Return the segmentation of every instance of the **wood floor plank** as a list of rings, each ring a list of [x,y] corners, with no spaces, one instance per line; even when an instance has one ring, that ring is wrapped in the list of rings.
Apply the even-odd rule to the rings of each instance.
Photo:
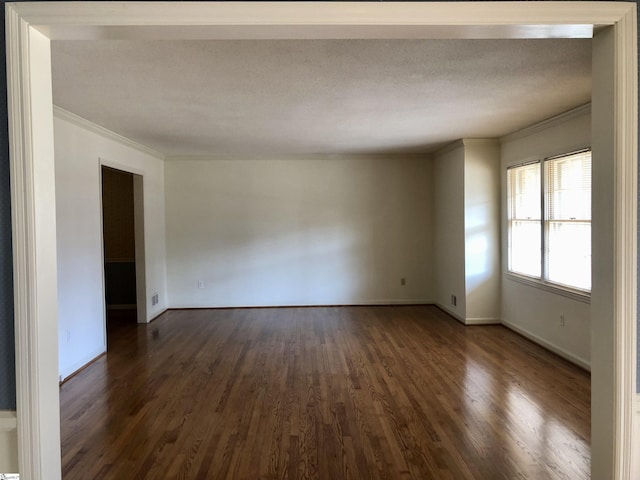
[[[464,326],[433,306],[380,306],[204,310],[169,311],[150,325],[120,323],[109,326],[109,353],[61,386],[62,463],[64,480],[121,479],[435,479],[439,480],[588,479],[590,467],[590,375],[502,326]]]

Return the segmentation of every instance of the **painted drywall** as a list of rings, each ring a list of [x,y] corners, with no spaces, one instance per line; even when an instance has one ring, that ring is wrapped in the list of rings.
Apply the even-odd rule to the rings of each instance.
[[[422,156],[345,156],[270,159],[196,159],[168,160],[166,164],[166,191],[168,282],[171,307],[357,304],[429,302],[433,300],[432,213],[431,160]],[[406,278],[406,285],[401,285],[401,278]]]
[[[17,420],[15,411],[0,410],[0,472],[5,473],[18,473],[17,432]]]
[[[541,125],[503,138],[501,147],[502,181],[502,247],[503,257],[502,268],[504,273],[502,280],[502,323],[544,345],[563,356],[586,368],[590,367],[591,349],[591,316],[589,303],[523,283],[507,273],[506,179],[507,167],[581,149],[591,145],[591,117],[589,108],[581,108],[573,113]],[[560,326],[560,315],[565,317],[565,327]]]
[[[461,141],[456,144],[438,152],[434,158],[434,223],[437,227],[434,232],[435,276],[435,302],[441,307],[463,322],[466,317],[465,258],[464,199],[464,146]],[[456,305],[452,305],[451,295],[456,295]]]
[[[435,224],[436,303],[465,324],[487,324],[500,322],[499,215],[499,178],[500,164],[499,145],[497,139],[462,139],[436,152],[434,159],[434,194]],[[456,298],[455,305],[452,299],[453,294]]]
[[[105,304],[104,293],[101,211],[101,163],[142,175],[144,184],[144,224],[145,230],[147,321],[165,309],[167,304],[166,283],[164,190],[164,161],[158,158],[101,134],[99,129],[95,129],[70,115],[56,111],[54,118],[55,141],[58,280],[59,372],[63,379],[104,351],[106,344],[104,321]],[[151,305],[151,297],[157,291],[159,295],[159,305]]]
[[[469,324],[488,323],[499,323],[500,319],[500,211],[500,147],[497,139],[464,139],[463,143],[464,147],[464,209],[466,314],[465,323]]]

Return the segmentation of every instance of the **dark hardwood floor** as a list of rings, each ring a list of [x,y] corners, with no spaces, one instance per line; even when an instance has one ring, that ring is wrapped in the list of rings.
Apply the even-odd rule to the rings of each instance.
[[[347,479],[589,479],[590,459],[590,375],[501,326],[464,326],[433,306],[410,307],[331,307],[170,311],[148,326],[122,322],[110,329],[109,353],[61,386],[63,479]]]

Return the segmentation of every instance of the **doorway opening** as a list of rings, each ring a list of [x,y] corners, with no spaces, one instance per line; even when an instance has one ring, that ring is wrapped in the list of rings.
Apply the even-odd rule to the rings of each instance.
[[[405,24],[414,36],[424,26],[443,33],[443,25],[456,25],[458,35],[488,34],[497,29],[503,35],[527,32],[531,34],[596,24],[601,32],[594,44],[603,59],[610,60],[601,71],[606,81],[600,91],[606,93],[597,103],[596,128],[603,128],[602,140],[608,161],[603,163],[603,175],[596,176],[601,202],[595,202],[603,214],[608,212],[608,228],[602,230],[603,255],[599,263],[607,288],[592,299],[599,308],[597,329],[592,329],[594,338],[602,338],[593,352],[594,374],[597,408],[594,449],[601,453],[594,463],[594,478],[628,478],[634,443],[628,432],[638,405],[633,382],[636,365],[636,210],[637,124],[636,11],[627,3],[552,2],[487,8],[482,2],[451,6],[445,3],[427,2],[394,5],[375,3],[363,7],[345,3],[304,5],[299,9],[286,2],[264,9],[248,9],[244,3],[209,2],[154,5],[134,5],[118,13],[110,6],[90,5],[90,15],[81,5],[61,11],[58,2],[35,4],[24,3],[7,4],[7,26],[10,127],[15,266],[14,274],[17,371],[19,460],[22,472],[31,479],[48,478],[59,470],[59,418],[51,414],[57,402],[55,365],[56,315],[54,305],[56,270],[55,254],[47,254],[48,241],[55,236],[53,141],[51,114],[50,37],[107,35],[110,27],[124,35],[129,27],[151,26],[143,31],[155,35],[165,27],[175,36],[185,25],[197,24],[198,33],[246,35],[230,25],[251,29],[263,38],[266,34],[291,35],[293,31],[306,35],[363,32],[380,36],[398,33]],[[153,16],[145,17],[147,8],[154,8]]]
[[[104,274],[105,318],[106,339],[108,349],[110,335],[123,327],[146,322],[146,310],[144,302],[144,233],[142,213],[142,176],[103,165],[101,165],[101,183]]]

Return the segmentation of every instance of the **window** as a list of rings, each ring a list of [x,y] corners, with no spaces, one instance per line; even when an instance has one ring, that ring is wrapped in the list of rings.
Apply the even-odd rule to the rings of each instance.
[[[587,292],[591,289],[591,151],[583,151],[509,168],[507,172],[508,220],[508,268],[510,272],[534,278],[541,281]]]

